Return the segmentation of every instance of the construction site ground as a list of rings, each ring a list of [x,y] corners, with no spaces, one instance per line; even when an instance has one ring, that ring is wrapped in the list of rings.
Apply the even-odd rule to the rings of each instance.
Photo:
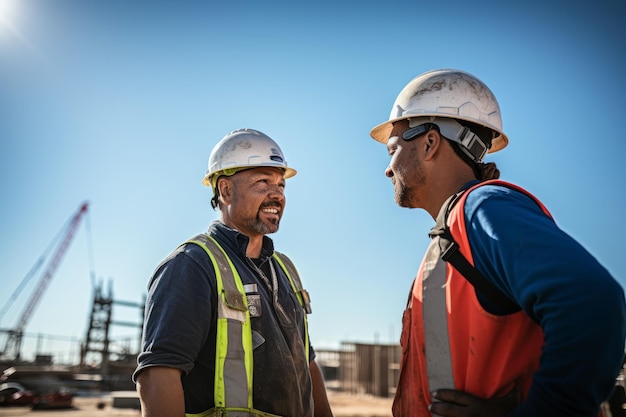
[[[53,417],[74,417],[139,416],[140,412],[136,409],[120,408],[114,407],[109,396],[101,397],[75,397],[73,402],[74,407],[70,409],[56,410],[32,410],[27,407],[0,407],[0,417],[38,416]],[[355,395],[333,392],[328,393],[334,417],[391,417],[391,409],[392,399],[376,397],[368,395]]]

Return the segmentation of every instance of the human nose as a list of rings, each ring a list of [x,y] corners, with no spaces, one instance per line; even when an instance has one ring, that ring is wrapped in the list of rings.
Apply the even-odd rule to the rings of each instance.
[[[386,167],[385,172],[386,177],[391,178],[394,176],[393,171],[391,168],[391,164],[390,164]]]
[[[276,184],[271,186],[268,193],[269,197],[272,198],[280,200],[284,200],[285,199],[284,192],[284,186]]]

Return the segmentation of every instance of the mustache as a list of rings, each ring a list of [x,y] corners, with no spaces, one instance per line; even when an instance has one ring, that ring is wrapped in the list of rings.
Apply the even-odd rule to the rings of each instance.
[[[267,202],[269,203],[265,203],[260,206],[261,209],[266,208],[276,208],[281,210],[283,209],[283,205],[277,202]]]

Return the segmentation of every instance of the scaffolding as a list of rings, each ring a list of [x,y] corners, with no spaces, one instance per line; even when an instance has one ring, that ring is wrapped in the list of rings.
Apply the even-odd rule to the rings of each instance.
[[[380,397],[389,397],[394,395],[398,383],[401,352],[400,345],[367,344],[348,342],[342,342],[340,350],[316,350],[317,360],[329,388],[352,394],[367,394]]]
[[[97,365],[102,375],[106,376],[111,374],[110,367],[112,362],[121,363],[134,363],[136,353],[139,351],[143,324],[143,313],[145,302],[145,296],[142,303],[114,300],[110,284],[108,294],[104,294],[101,282],[94,290],[94,298],[84,345],[81,351],[80,367],[84,370],[93,365]],[[110,336],[112,326],[123,326],[137,329],[137,346],[134,348],[130,346],[130,340],[123,343],[113,343]],[[136,322],[114,321],[113,316],[113,305],[135,308],[139,311],[139,320]]]

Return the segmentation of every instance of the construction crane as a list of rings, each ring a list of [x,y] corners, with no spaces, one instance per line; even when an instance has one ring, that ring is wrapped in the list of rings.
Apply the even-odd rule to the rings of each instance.
[[[6,345],[1,356],[13,355],[16,361],[20,361],[21,344],[23,332],[43,294],[55,273],[69,246],[79,225],[81,218],[87,211],[88,207],[88,203],[84,202],[73,216],[68,226],[63,235],[62,239],[46,267],[27,304],[20,316],[16,326],[8,332],[9,334]]]

